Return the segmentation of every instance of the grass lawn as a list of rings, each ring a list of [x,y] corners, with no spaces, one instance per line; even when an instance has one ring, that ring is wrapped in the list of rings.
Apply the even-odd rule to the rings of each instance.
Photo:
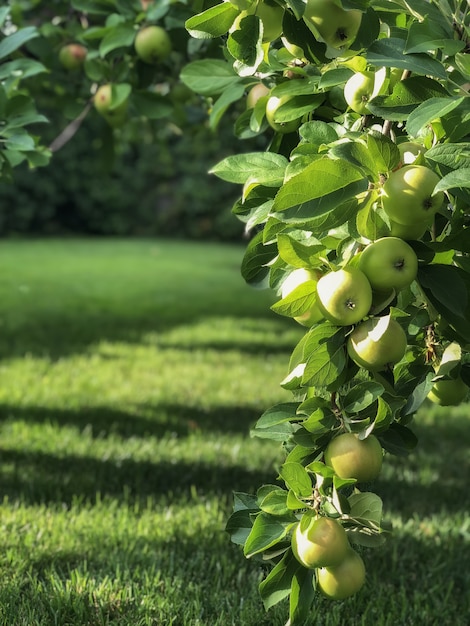
[[[270,312],[271,294],[247,288],[238,273],[244,247],[158,241],[63,240],[59,241],[3,242],[0,247],[0,448],[0,626],[147,626],[283,626],[288,616],[285,602],[265,614],[256,589],[262,573],[257,563],[247,561],[222,530],[231,509],[231,491],[253,491],[264,482],[275,482],[275,464],[281,460],[277,444],[249,438],[249,428],[267,407],[291,397],[280,388],[290,352],[303,331]],[[407,459],[388,457],[376,489],[395,528],[394,536],[382,549],[362,551],[369,576],[364,591],[346,602],[330,603],[320,598],[313,611],[310,626],[465,626],[470,616],[470,493],[468,488],[470,428],[469,408],[441,409],[427,407],[418,414],[414,429],[420,440],[419,449]]]

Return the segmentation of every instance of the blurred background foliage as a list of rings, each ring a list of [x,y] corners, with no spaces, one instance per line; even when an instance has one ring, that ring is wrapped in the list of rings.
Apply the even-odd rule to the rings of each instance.
[[[106,6],[104,2],[15,0],[10,3],[10,14],[2,29],[3,36],[29,26],[37,27],[37,34],[6,59],[37,62],[46,70],[22,79],[20,86],[15,83],[12,88],[31,97],[38,111],[50,121],[29,128],[45,147],[50,145],[72,121],[83,116],[84,120],[75,135],[54,153],[47,167],[33,168],[27,160],[14,166],[11,178],[2,177],[0,183],[0,236],[48,236],[78,235],[159,236],[226,241],[237,241],[243,237],[243,224],[232,215],[230,210],[239,193],[232,185],[208,174],[209,169],[222,158],[237,151],[264,149],[267,139],[252,139],[240,144],[228,119],[220,128],[211,129],[208,120],[208,102],[191,92],[178,78],[180,70],[190,59],[221,55],[220,45],[211,41],[189,41],[183,21],[194,12],[191,1],[183,0],[175,3],[159,2],[142,12],[141,0],[119,0]],[[105,21],[111,36],[123,23],[131,30],[148,21],[162,23],[170,34],[173,48],[170,58],[155,67],[137,60],[132,47],[118,38],[113,50],[102,57],[97,50],[101,40],[93,32]],[[132,84],[131,105],[125,125],[112,129],[92,107],[92,97],[98,85],[108,82]],[[83,42],[89,49],[86,71],[68,71],[61,66],[58,54],[62,46],[71,41]],[[233,122],[241,111],[235,110],[240,104],[233,106]],[[111,4],[115,12],[110,16]]]
[[[142,120],[130,121],[128,128],[111,131],[96,115],[90,114],[73,139],[54,155],[49,167],[29,170],[27,163],[17,166],[10,184],[3,182],[0,187],[0,236],[84,234],[93,235],[169,236],[183,238],[236,241],[242,238],[244,225],[231,214],[231,206],[237,197],[238,189],[208,174],[208,170],[222,157],[239,149],[230,127],[213,132],[205,124],[199,125],[197,118],[205,115],[201,106],[192,106],[183,130],[167,122],[144,124]],[[61,130],[53,122],[47,133],[51,138]],[[109,141],[110,133],[114,133],[114,141]]]

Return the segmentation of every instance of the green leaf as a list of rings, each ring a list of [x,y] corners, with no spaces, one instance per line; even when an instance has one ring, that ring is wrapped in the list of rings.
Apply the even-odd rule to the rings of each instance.
[[[278,244],[279,256],[289,265],[298,268],[307,267],[312,264],[314,259],[319,253],[323,253],[326,249],[324,245],[319,242],[316,238],[312,237],[299,241],[290,235],[280,233],[278,236]]]
[[[388,67],[399,68],[409,70],[415,74],[428,75],[445,80],[447,77],[445,68],[441,63],[428,55],[423,53],[417,54],[406,54],[405,50],[406,44],[404,40],[394,37],[376,40],[369,48],[366,55],[368,63],[377,67]]]
[[[264,185],[274,186],[278,186],[282,184],[286,167],[288,162],[286,158],[282,155],[271,152],[254,152],[229,156],[218,163],[209,171],[223,180],[233,183],[244,184],[248,181]]]
[[[436,81],[424,76],[412,76],[401,81],[398,81],[391,94],[378,96],[371,100],[368,106],[372,113],[385,119],[393,121],[399,121],[406,120],[409,115],[422,103],[433,97],[449,97],[445,89]]]
[[[364,520],[372,522],[379,526],[382,518],[383,503],[379,496],[371,492],[364,492],[360,493],[355,493],[348,497],[348,501],[350,505],[349,517],[359,520]]]
[[[219,37],[228,32],[239,12],[237,8],[229,2],[228,2],[211,7],[203,12],[190,18],[185,22],[185,26],[190,35],[197,39],[206,39]]]
[[[181,81],[196,93],[206,96],[217,95],[221,93],[231,85],[242,80],[234,71],[231,65],[224,61],[216,59],[206,59],[202,60],[197,60],[187,64],[182,70],[180,74]]]
[[[244,85],[240,83],[236,83],[231,85],[223,91],[219,98],[216,100],[211,110],[209,120],[211,129],[215,131],[222,117],[232,103],[236,102],[243,96],[245,89]]]
[[[304,142],[309,143],[315,146],[320,146],[330,144],[338,139],[338,135],[335,129],[329,124],[320,120],[313,120],[315,121],[306,122],[300,127],[299,132],[301,138]]]
[[[99,47],[100,56],[105,57],[110,52],[120,48],[131,46],[133,44],[136,32],[133,23],[120,23],[111,29],[101,41]]]
[[[279,474],[284,481],[289,489],[291,489],[296,496],[300,498],[311,496],[313,490],[311,477],[303,465],[293,462],[286,462],[281,466]]]
[[[379,383],[372,381],[364,381],[356,384],[345,396],[342,401],[342,407],[346,412],[351,414],[358,413],[374,403],[385,391],[384,387]]]
[[[280,487],[271,486],[271,489],[260,497],[259,495],[259,506],[262,511],[271,515],[278,516],[284,516],[290,513],[290,510],[287,506],[287,500],[288,492]],[[266,490],[264,488],[260,488]]]
[[[241,273],[246,282],[250,284],[261,284],[268,275],[269,271],[268,263],[271,263],[277,254],[277,246],[275,242],[268,244],[263,244],[263,232],[259,231],[248,244],[241,266]]]
[[[330,432],[332,428],[336,425],[337,421],[335,414],[329,409],[325,408],[316,408],[306,420],[302,422],[302,427],[306,429],[309,432],[318,437],[326,433]]]
[[[367,136],[367,148],[371,157],[374,161],[378,172],[383,173],[391,171],[398,166],[400,159],[400,153],[396,144],[383,134],[371,132]]]
[[[449,310],[456,315],[465,318],[465,315],[469,300],[466,283],[463,276],[464,272],[459,267],[437,264],[421,266],[418,271],[418,280],[426,295],[431,297],[434,306],[438,302],[437,310]]]
[[[232,513],[228,519],[224,530],[229,534],[232,542],[237,545],[244,545],[251,531],[253,525],[253,521],[249,511],[245,509],[246,510],[239,510]]]
[[[418,442],[417,438],[411,430],[405,426],[404,426],[395,422],[391,424],[390,428],[381,433],[380,440],[384,449],[390,453],[399,456],[407,456],[416,446]]]
[[[327,323],[324,323],[312,328],[309,332],[308,339],[305,349],[306,363],[302,379],[302,386],[323,387],[335,382],[343,370],[346,364],[346,358],[344,345],[345,339],[345,330],[342,328],[338,328]]]
[[[315,305],[317,297],[316,294],[316,281],[307,281],[297,287],[285,297],[271,306],[271,310],[278,314],[290,317],[297,317],[307,312]]]
[[[4,80],[8,78],[16,77],[22,79],[37,75],[38,74],[48,72],[47,68],[40,62],[32,59],[21,58],[13,61],[3,63],[0,67],[0,80]]]
[[[452,373],[458,368],[460,368],[462,357],[462,347],[456,342],[451,342],[445,349],[440,360],[439,367],[434,378],[436,380],[441,377],[447,377],[450,375],[452,378]]]
[[[297,402],[291,402],[289,403],[284,403],[275,405],[263,413],[256,423],[256,428],[260,429],[267,428],[272,426],[290,421],[295,419],[299,419],[296,413],[299,403]]]
[[[450,189],[457,189],[470,188],[470,167],[463,167],[459,169],[443,176],[436,186],[434,190],[434,194],[440,191],[446,191]]]
[[[368,185],[368,180],[359,170],[346,161],[339,159],[322,158],[315,161],[304,169],[301,173],[289,179],[281,188],[275,198],[273,209],[283,221],[313,219],[328,213],[355,195],[367,189]]]
[[[244,554],[247,558],[264,551],[281,541],[287,534],[291,525],[295,522],[295,518],[290,516],[285,518],[273,517],[265,513],[261,512],[255,519],[250,533],[246,540],[244,548]]]
[[[233,507],[235,511],[244,510],[257,511],[259,508],[257,504],[257,495],[241,492],[234,492],[233,494],[234,502]]]
[[[32,27],[25,27],[6,37],[0,42],[0,60],[10,55],[22,46],[27,42],[39,36],[39,33],[36,28],[31,26]]]
[[[263,581],[259,584],[259,592],[264,605],[265,610],[267,611],[290,594],[291,589],[292,579],[298,570],[302,567],[293,555],[292,551],[288,550]]]
[[[363,175],[368,177],[372,180],[378,180],[378,174],[377,165],[375,162],[366,145],[360,141],[346,141],[348,142],[339,143],[330,149],[329,154],[339,159],[342,159],[349,162],[356,168],[362,171]]]
[[[237,28],[231,31],[227,40],[227,50],[235,60],[234,67],[237,73],[241,76],[250,76],[254,74],[256,70],[263,60],[264,52],[262,45],[262,23],[259,17],[255,15],[246,15],[237,23]]]
[[[409,115],[406,127],[408,134],[413,137],[417,137],[422,129],[432,122],[439,118],[443,117],[452,111],[457,107],[464,102],[465,98],[461,97],[448,97],[434,97],[429,99],[421,104]]]
[[[173,107],[169,100],[163,96],[157,93],[148,91],[132,91],[132,103],[139,114],[151,119],[160,119],[172,115]]]
[[[426,152],[425,155],[426,160],[441,164],[452,170],[456,170],[462,168],[470,168],[470,142],[462,142],[460,143],[452,143],[438,144]]]
[[[309,570],[305,568],[301,568],[297,570],[292,579],[289,608],[290,626],[303,626],[311,613],[311,607],[315,597],[315,575],[314,570]]]
[[[465,45],[463,41],[454,38],[454,34],[451,28],[446,28],[447,24],[444,20],[431,19],[427,15],[423,21],[414,21],[409,28],[405,49],[406,54],[412,53],[427,52],[433,50],[443,50],[446,55],[451,56],[462,50]]]

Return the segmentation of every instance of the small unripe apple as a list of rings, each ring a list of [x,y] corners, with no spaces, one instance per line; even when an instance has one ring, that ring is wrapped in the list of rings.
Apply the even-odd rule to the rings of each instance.
[[[87,49],[80,44],[71,43],[64,46],[60,49],[59,54],[59,60],[63,67],[68,70],[74,70],[78,69],[82,67],[87,55]]]
[[[296,131],[301,126],[301,119],[296,119],[283,122],[276,121],[276,115],[279,108],[283,105],[288,102],[290,98],[287,96],[276,97],[278,96],[270,96],[266,104],[266,120],[272,129],[280,133],[285,134]]]
[[[251,110],[255,106],[257,101],[262,97],[266,96],[270,93],[270,89],[262,83],[258,83],[252,87],[249,91],[247,95],[246,102],[246,108]]]
[[[263,25],[263,35],[262,39],[263,43],[272,42],[281,36],[283,31],[283,22],[284,10],[279,4],[269,4],[268,2],[260,0],[256,7],[256,14],[260,19]]]
[[[154,25],[143,27],[138,33],[135,38],[134,45],[137,55],[141,60],[149,64],[155,65],[168,58],[172,50],[172,45],[170,37],[164,28]]]
[[[350,267],[327,273],[320,278],[317,284],[317,298],[319,309],[326,319],[337,325],[344,326],[355,324],[365,317],[371,308],[372,300],[372,288],[365,274],[357,268]]]
[[[318,33],[325,43],[333,48],[342,49],[346,49],[354,42],[360,27],[362,19],[362,12],[358,10],[345,10],[333,0],[307,0],[303,17],[304,21],[314,34]]]
[[[427,397],[436,404],[443,406],[457,406],[465,399],[469,391],[469,388],[460,377],[453,379],[442,379],[434,383],[432,388]]]
[[[366,115],[369,113],[368,104],[373,95],[375,82],[375,72],[371,71],[365,71],[356,73],[348,79],[344,87],[344,98],[351,109],[355,112],[361,115]]]
[[[281,297],[285,298],[301,285],[309,284],[313,287],[321,276],[321,272],[314,270],[308,270],[304,268],[297,268],[289,274],[282,284],[281,289]],[[319,322],[323,317],[316,301],[312,308],[305,312],[305,313],[294,318],[298,323],[304,326],[310,327],[314,324]]]
[[[413,225],[429,221],[440,208],[444,201],[444,193],[442,192],[432,195],[435,187],[440,180],[439,176],[426,166],[410,164],[392,172],[384,184],[382,191],[382,205],[384,210],[392,220],[404,225]]]
[[[366,438],[361,440],[353,433],[348,432],[339,435],[332,439],[325,450],[325,463],[331,467],[340,478],[354,478],[359,482],[369,482],[375,480],[380,473],[382,465],[383,454],[381,445],[379,441],[374,435],[370,435]]]
[[[343,561],[339,565],[331,567],[325,567],[318,570],[317,574],[318,586],[323,594],[328,598],[334,600],[343,600],[353,595],[359,591],[364,584],[366,574],[364,562],[358,553],[351,548],[349,552]]]
[[[98,88],[93,100],[95,108],[100,115],[113,127],[118,127],[123,125],[127,119],[128,101],[127,99],[114,107],[112,105],[112,84],[104,84]]]
[[[398,291],[410,285],[416,279],[418,268],[418,260],[416,254],[409,244],[397,237],[383,237],[368,245],[360,255],[358,266],[368,279],[373,289],[383,291],[394,289]]]
[[[301,564],[308,568],[338,565],[345,557],[351,548],[346,532],[340,522],[328,517],[320,517],[306,513],[297,526],[292,536],[292,549],[295,557]]]
[[[390,367],[399,362],[405,354],[407,346],[407,338],[405,332],[397,321],[388,317],[389,316],[370,318],[358,325],[348,337],[347,350],[350,357],[356,364],[372,372],[381,371]]]

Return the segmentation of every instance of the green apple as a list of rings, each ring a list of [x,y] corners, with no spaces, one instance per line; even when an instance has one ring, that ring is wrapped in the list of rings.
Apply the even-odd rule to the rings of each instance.
[[[371,71],[365,71],[361,72],[357,72],[348,79],[344,87],[344,97],[348,105],[353,111],[362,115],[366,115],[369,113],[368,102],[372,97],[374,91],[375,81],[375,72]]]
[[[440,208],[444,201],[444,193],[442,192],[432,195],[435,187],[440,180],[439,176],[426,166],[410,164],[392,172],[384,184],[382,191],[382,206],[387,214],[393,221],[405,225],[414,225],[429,221]]]
[[[320,517],[314,514],[305,513],[297,526],[292,536],[292,546],[293,554],[300,563],[308,568],[312,568],[337,565],[343,560],[351,548],[346,532],[340,522],[328,517]]]
[[[138,32],[135,38],[134,45],[137,55],[141,60],[149,64],[155,65],[168,58],[172,50],[172,45],[170,37],[164,28],[155,25],[151,25],[143,28]]]
[[[408,225],[400,224],[390,219],[390,235],[402,239],[409,241],[410,240],[420,240],[426,232],[426,231],[430,229],[433,221],[429,222],[417,222],[416,224]]]
[[[339,6],[335,0],[307,0],[303,17],[304,21],[314,35],[319,36],[328,45],[334,48],[341,49],[346,49],[352,44],[356,37],[360,27],[362,19],[362,12],[358,10],[346,10]]]
[[[283,31],[283,22],[284,10],[279,4],[271,4],[265,0],[266,1],[260,1],[256,6],[256,15],[260,18],[263,25],[263,35],[262,39],[263,43],[266,43],[274,41],[282,35]]]
[[[291,99],[287,96],[283,96],[279,97],[275,96],[270,96],[266,104],[266,119],[271,128],[277,132],[284,134],[290,133],[295,131],[301,126],[301,119],[295,119],[284,122],[280,122],[276,120],[276,115],[279,108]]]
[[[416,279],[418,268],[418,260],[416,254],[409,244],[397,237],[383,237],[368,245],[360,255],[358,266],[368,279],[374,290],[384,291],[392,289],[398,291],[410,285]]]
[[[285,298],[292,293],[295,289],[301,285],[309,284],[315,287],[321,274],[321,273],[314,270],[309,270],[302,268],[297,268],[289,274],[287,278],[283,282],[281,288],[281,297]],[[316,301],[312,308],[301,315],[294,318],[301,325],[309,327],[323,319],[323,316]]]
[[[98,88],[93,100],[95,108],[97,111],[111,126],[116,127],[122,126],[125,122],[127,118],[128,100],[126,99],[115,106],[113,106],[113,93],[111,84],[104,84]]]
[[[415,142],[411,142],[407,141],[399,144],[397,144],[400,154],[400,162],[399,167],[405,165],[409,165],[414,163],[420,155],[426,153],[426,148],[421,144]]]
[[[318,586],[322,593],[328,598],[334,600],[343,600],[353,595],[359,591],[364,584],[366,574],[364,562],[358,553],[351,548],[343,561],[338,566],[320,568],[317,573]]]
[[[249,91],[247,95],[246,102],[246,109],[253,109],[259,99],[266,96],[270,93],[270,89],[262,83],[258,83],[252,87]]]
[[[325,318],[335,324],[342,326],[355,324],[364,318],[370,310],[372,302],[372,288],[365,274],[357,268],[350,267],[330,272],[322,276],[317,283],[317,298],[319,309]]]
[[[328,445],[324,453],[325,463],[331,467],[340,478],[354,478],[359,482],[369,482],[375,480],[380,473],[382,465],[383,454],[381,445],[379,441],[373,434],[364,439],[360,439],[353,433],[348,432],[339,435],[333,438]]]
[[[469,388],[460,377],[453,379],[442,379],[435,382],[427,397],[433,402],[442,406],[457,406],[466,398]]]
[[[381,371],[390,367],[401,360],[405,354],[407,346],[407,340],[406,333],[397,321],[387,316],[370,318],[356,326],[347,339],[347,350],[350,357],[356,364],[372,372]]]
[[[64,46],[60,49],[59,54],[59,60],[63,67],[68,70],[74,70],[78,69],[83,66],[83,64],[87,55],[87,48],[79,44],[70,43]]]

